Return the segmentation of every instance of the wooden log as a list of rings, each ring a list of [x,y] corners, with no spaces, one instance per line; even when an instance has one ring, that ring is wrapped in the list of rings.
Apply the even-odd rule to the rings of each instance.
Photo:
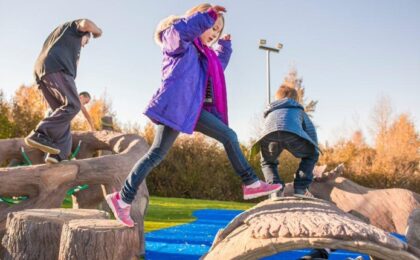
[[[104,219],[108,218],[108,214],[102,211],[94,210],[86,210],[60,209],[34,209],[10,213],[7,220],[7,230],[5,236],[3,237],[2,244],[5,250],[4,255],[2,259],[8,260],[17,259],[27,260],[31,259],[35,260],[42,259],[57,259],[60,246],[60,239],[63,225],[71,220],[78,219],[84,219],[81,221],[86,221],[86,219]]]
[[[0,210],[0,236],[4,231],[7,213],[33,208],[56,208],[60,206],[68,190],[73,187],[85,184],[90,186],[99,185],[104,185],[108,193],[121,188],[126,177],[137,160],[148,151],[149,146],[141,136],[130,134],[124,134],[106,131],[99,132],[77,132],[73,134],[74,141],[84,140],[79,154],[83,158],[87,157],[97,150],[111,150],[114,154],[95,158],[90,158],[79,160],[62,162],[54,165],[36,165],[27,167],[5,168],[0,168],[0,196],[8,197],[17,196],[25,196],[29,198],[18,204]],[[139,193],[132,205],[132,218],[139,226],[139,237],[144,238],[143,221],[147,205],[142,205],[138,203],[148,203],[148,192],[144,181],[139,189]],[[3,149],[3,144],[9,147],[13,144],[19,147],[24,144],[22,139],[12,139],[7,141],[0,140],[0,154],[7,151]],[[139,249],[144,252],[144,246]],[[144,240],[140,243],[144,245]]]
[[[72,197],[73,204],[73,208],[97,209],[106,211],[112,214],[111,210],[105,201],[106,191],[105,185],[93,184],[95,185],[90,185],[88,189],[79,191],[73,194]],[[112,151],[108,150],[97,150],[96,153],[98,157],[109,155],[113,155]],[[91,158],[90,154],[84,153],[80,155],[79,154],[78,159],[82,159]]]
[[[139,240],[137,226],[130,228],[124,226],[115,220],[74,220],[69,222],[64,226],[61,238],[59,260],[87,259],[92,260],[120,260],[139,259],[135,256],[139,253]]]
[[[407,242],[408,244],[408,250],[415,255],[420,258],[420,208],[414,210],[410,216],[408,221],[408,225],[406,235]]]
[[[104,210],[108,212],[111,212],[105,201],[105,198],[104,189],[103,185],[92,185],[87,188],[89,189],[79,191],[72,195],[73,204],[73,208],[78,209],[76,208],[93,209],[99,209]]]
[[[381,229],[365,223],[350,214],[344,212],[329,202],[317,199],[301,199],[293,197],[287,197],[274,201],[267,200],[258,204],[254,207],[239,215],[217,234],[211,249],[203,258],[204,260],[221,259],[258,259],[285,251],[306,248],[321,248],[342,249],[369,254],[375,259],[392,260],[398,259],[417,260],[416,256],[407,251],[407,245]]]
[[[420,195],[407,189],[400,189],[396,188],[388,189],[376,189],[364,187],[348,179],[340,176],[344,169],[342,165],[328,172],[322,172],[326,168],[318,167],[314,170],[314,182],[310,185],[310,190],[315,197],[332,202],[345,212],[351,212],[355,215],[363,216],[368,219],[371,224],[389,232],[395,232],[400,234],[404,234],[407,228],[408,219],[413,210],[420,208]],[[293,196],[293,183],[287,183],[285,190],[285,196]]]
[[[77,158],[91,158],[95,154],[97,150],[113,150],[107,142],[111,136],[115,136],[122,135],[121,133],[107,131],[89,132],[85,132],[77,131],[72,133],[72,149],[74,152],[80,140],[82,143],[81,148]],[[5,161],[9,161],[14,160],[18,162],[23,162],[24,159],[19,148],[23,147],[27,155],[34,165],[39,164],[44,164],[45,153],[44,153],[37,149],[30,147],[26,145],[22,138],[15,138],[11,139],[0,139],[0,165],[4,164]]]
[[[110,213],[112,212],[107,205],[105,198],[106,194],[104,185],[92,184],[94,185],[90,185],[88,189],[79,191],[72,195],[73,207],[74,209],[80,208],[84,208],[97,209],[104,210]],[[79,159],[84,159],[91,158],[94,152],[98,158],[99,157],[107,155],[111,155],[114,153],[110,150],[93,150],[92,147],[87,148],[85,144],[83,143],[82,144],[81,148],[84,148],[82,152],[81,151],[77,157]],[[109,129],[102,129],[107,131],[111,129]],[[80,140],[83,142],[82,138],[78,140]]]

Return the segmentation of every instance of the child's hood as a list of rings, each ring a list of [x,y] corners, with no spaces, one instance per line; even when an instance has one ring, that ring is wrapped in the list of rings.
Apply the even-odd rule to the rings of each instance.
[[[182,19],[182,17],[173,15],[170,16],[166,18],[161,21],[160,22],[155,30],[154,37],[156,43],[160,46],[162,46],[162,33],[170,27],[175,23]]]
[[[283,99],[277,100],[269,104],[264,112],[264,118],[268,116],[267,115],[273,111],[278,109],[293,108],[300,109],[304,110],[303,106],[294,100],[293,99],[285,98]]]

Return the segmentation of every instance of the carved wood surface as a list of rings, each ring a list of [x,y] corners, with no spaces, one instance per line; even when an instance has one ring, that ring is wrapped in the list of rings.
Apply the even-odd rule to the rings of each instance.
[[[83,140],[78,158],[88,158],[78,160],[66,161],[53,165],[38,165],[8,168],[0,168],[0,197],[25,196],[29,198],[16,205],[0,208],[0,233],[4,232],[7,214],[27,209],[38,209],[59,208],[68,190],[76,186],[86,184],[90,186],[103,185],[107,194],[121,188],[126,177],[138,159],[147,152],[149,146],[140,136],[132,134],[124,134],[106,131],[98,132],[73,132],[73,141],[76,145],[79,140]],[[143,222],[149,199],[146,183],[144,181],[139,188],[138,195],[132,205],[132,216],[138,227],[140,240],[144,243]],[[14,158],[20,158],[19,148],[25,146],[22,139],[0,140],[0,162]],[[113,154],[100,157],[90,158],[98,150],[111,150]],[[25,147],[31,159],[37,154],[41,156],[39,151]],[[141,251],[145,250],[142,245]]]
[[[139,250],[139,240],[137,226],[130,228],[124,226],[116,220],[72,220],[65,225],[61,234],[61,240],[59,260],[84,259],[95,260],[123,260],[138,259],[137,255]]]
[[[344,212],[331,203],[317,199],[301,199],[293,197],[287,197],[276,201],[266,200],[236,217],[226,228],[218,233],[208,254],[202,259],[257,259],[284,251],[305,248],[321,248],[344,249],[368,254],[375,258],[387,260],[396,259],[418,259],[407,251],[407,244],[400,241],[381,229],[363,222],[352,215]]]
[[[57,259],[59,253],[60,241],[63,225],[74,219],[82,219],[86,222],[86,219],[106,219],[110,216],[105,212],[96,210],[70,209],[60,209],[34,209],[10,213],[7,220],[7,230],[5,235],[2,240],[2,246],[6,249],[1,259],[24,259],[28,260],[31,259],[35,260],[42,259]]]

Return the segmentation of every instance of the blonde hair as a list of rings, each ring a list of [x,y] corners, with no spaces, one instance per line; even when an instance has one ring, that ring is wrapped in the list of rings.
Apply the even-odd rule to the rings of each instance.
[[[283,84],[283,85],[280,86],[275,95],[276,99],[279,100],[285,98],[289,98],[295,100],[296,102],[298,98],[298,94],[296,90],[296,89],[293,88]]]
[[[176,22],[180,20],[181,19],[191,16],[196,13],[199,12],[207,12],[211,7],[212,9],[212,5],[207,3],[203,3],[203,4],[198,5],[186,11],[186,13],[182,16],[180,16],[172,15],[160,21],[156,28],[154,35],[154,39],[156,43],[160,46],[162,46],[162,32],[163,32],[170,27]],[[223,20],[223,26],[218,36],[212,43],[216,42],[221,36],[224,26],[224,20],[223,15],[219,14],[219,15]]]

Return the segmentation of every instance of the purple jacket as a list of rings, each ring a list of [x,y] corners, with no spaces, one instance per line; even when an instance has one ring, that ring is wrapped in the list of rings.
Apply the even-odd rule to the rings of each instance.
[[[202,109],[204,101],[208,71],[207,67],[208,63],[206,58],[195,46],[193,41],[208,29],[212,27],[215,21],[217,16],[213,10],[206,13],[197,13],[187,18],[181,19],[161,33],[163,47],[162,81],[161,86],[155,94],[144,112],[152,121],[161,123],[183,133],[191,134],[194,130]],[[230,41],[219,40],[215,49],[217,55],[224,70],[228,63],[232,52]]]

